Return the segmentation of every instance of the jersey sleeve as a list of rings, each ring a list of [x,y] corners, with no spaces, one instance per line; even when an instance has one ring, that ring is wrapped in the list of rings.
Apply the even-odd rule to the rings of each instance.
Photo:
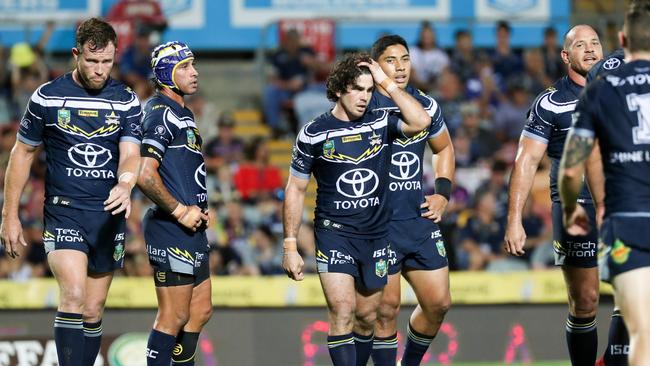
[[[545,108],[545,104],[549,102],[549,96],[553,93],[547,91],[540,96],[533,104],[528,112],[527,119],[521,135],[543,143],[548,144],[554,128],[553,123],[553,113]]]
[[[431,124],[428,129],[428,138],[431,139],[436,137],[445,131],[446,127],[442,113],[440,105],[431,97],[427,95],[423,94],[424,98],[429,101],[429,105],[423,105],[425,109],[431,118]]]
[[[602,80],[597,80],[597,81],[589,85],[581,95],[572,116],[572,129],[574,134],[580,136],[590,138],[595,136],[596,124],[598,121],[598,106],[596,89],[603,86]]]
[[[42,137],[46,120],[46,109],[38,102],[42,99],[38,95],[40,88],[34,92],[26,108],[23,116],[21,120],[19,129],[17,135],[18,140],[28,145],[35,146],[39,146],[42,142]]]
[[[175,123],[175,118],[166,105],[159,104],[154,106],[144,114],[142,121],[143,135],[141,150],[141,156],[146,157],[151,157],[161,162],[167,148],[173,141],[180,131],[180,127]]]
[[[129,89],[127,90],[131,95],[131,100],[128,106],[130,107],[125,114],[126,117],[122,119],[122,133],[120,138],[120,142],[126,141],[135,143],[139,145],[142,139],[142,129],[141,125],[142,121],[142,109],[139,101],[135,93]]]
[[[290,168],[290,174],[298,178],[305,179],[309,179],[317,156],[315,155],[314,140],[305,132],[309,125],[307,125],[301,129],[296,139],[292,152]]]

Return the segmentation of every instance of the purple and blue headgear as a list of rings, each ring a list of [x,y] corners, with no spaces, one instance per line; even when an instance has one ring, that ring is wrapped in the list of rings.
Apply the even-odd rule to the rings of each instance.
[[[177,93],[181,93],[174,80],[174,73],[177,67],[183,63],[190,61],[194,59],[194,55],[187,45],[181,42],[175,41],[171,41],[158,46],[152,51],[151,60],[151,64],[156,81],[160,86],[168,87]]]

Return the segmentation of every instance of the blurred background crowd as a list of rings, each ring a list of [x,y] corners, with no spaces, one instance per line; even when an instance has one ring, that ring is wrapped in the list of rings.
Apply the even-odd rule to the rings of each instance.
[[[452,136],[456,157],[456,174],[452,196],[441,226],[452,270],[481,270],[496,271],[548,268],[553,262],[548,181],[549,165],[545,160],[538,171],[523,222],[528,236],[525,257],[507,257],[502,248],[506,220],[508,179],[515,157],[519,135],[526,121],[528,109],[535,96],[565,74],[565,66],[560,57],[562,35],[551,26],[543,30],[543,42],[535,47],[521,49],[511,47],[512,27],[506,20],[496,23],[493,47],[474,47],[472,31],[461,28],[455,30],[453,47],[439,48],[435,24],[423,20],[416,38],[409,39],[412,68],[411,83],[436,98]],[[202,135],[209,195],[211,222],[208,232],[211,251],[210,266],[213,275],[281,275],[282,202],[291,149],[297,130],[312,118],[328,110],[330,105],[325,96],[324,80],[337,55],[350,50],[318,50],[319,45],[306,41],[297,30],[289,28],[281,34],[277,48],[264,50],[264,55],[255,62],[249,54],[236,61],[261,66],[249,68],[263,79],[261,88],[250,88],[254,103],[244,108],[225,108],[202,92],[188,98],[188,107],[193,110]],[[4,173],[20,120],[30,96],[39,85],[71,70],[70,55],[49,56],[45,50],[54,24],[49,22],[37,43],[18,43],[3,47],[0,40],[0,192],[4,181]],[[0,277],[21,280],[49,275],[42,243],[42,227],[45,157],[43,151],[34,162],[22,199],[20,211],[26,239],[30,244],[17,260],[0,253]],[[121,42],[113,77],[122,80],[134,89],[144,104],[153,94],[149,62],[151,49],[164,38],[167,21],[162,13],[154,13],[147,18],[123,19],[134,27],[130,40]],[[134,189],[132,214],[128,221],[127,250],[123,276],[142,276],[151,274],[142,233],[142,218],[151,202]],[[315,190],[311,187],[298,241],[308,272],[315,273],[316,267],[312,220]],[[202,88],[229,88],[212,83],[210,73],[203,74],[203,66],[219,62],[219,55],[197,53],[199,77]],[[425,193],[432,194],[434,178],[432,172],[430,151],[425,158]],[[119,0],[105,15],[108,19],[119,18]]]

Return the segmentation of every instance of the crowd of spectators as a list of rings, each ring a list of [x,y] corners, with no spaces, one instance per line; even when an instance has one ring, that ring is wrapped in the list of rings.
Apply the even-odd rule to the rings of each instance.
[[[493,49],[475,49],[472,43],[472,34],[465,30],[456,31],[454,48],[445,50],[438,48],[434,26],[425,22],[417,39],[410,40],[414,83],[437,100],[441,107],[455,147],[457,168],[452,197],[441,225],[452,270],[505,270],[552,267],[552,252],[548,182],[549,161],[543,162],[536,178],[531,198],[525,209],[524,226],[527,232],[526,257],[516,258],[507,256],[502,248],[507,210],[507,188],[510,171],[516,154],[518,137],[526,121],[527,110],[535,95],[565,73],[554,29],[547,29],[541,47],[526,50],[514,49],[510,46],[511,29],[507,22],[499,22],[496,32],[497,43]],[[304,117],[294,117],[297,126],[286,125],[282,116],[289,107],[296,109],[294,97],[309,90],[312,98],[322,91],[322,81],[317,75],[330,67],[318,61],[307,45],[301,44],[298,33],[290,32],[279,50],[271,56],[268,82],[262,96],[264,100],[260,109],[275,133],[267,138],[252,139],[234,134],[235,121],[229,113],[216,114],[213,105],[200,94],[190,97],[187,105],[194,110],[203,136],[211,221],[208,233],[211,251],[210,266],[213,275],[272,275],[281,273],[282,205],[284,180],[281,168],[270,163],[269,141],[273,138],[292,139],[298,126],[306,122]],[[43,43],[35,46],[23,44],[0,50],[0,190],[4,181],[4,171],[26,100],[39,84],[60,74],[49,69],[43,59]],[[22,200],[21,215],[27,241],[31,243],[16,261],[0,254],[0,278],[25,279],[49,275],[41,240],[45,161],[42,151],[34,163]],[[125,51],[115,70],[115,76],[129,83],[145,103],[150,96],[147,50],[152,46],[150,29],[138,28],[132,48]],[[132,214],[128,222],[128,241],[123,274],[132,276],[151,275],[141,226],[142,218],[151,203],[135,189]],[[305,221],[300,232],[298,242],[309,272],[315,273],[315,248],[310,213],[305,213]],[[430,164],[425,164],[425,192],[432,194],[434,178]],[[310,104],[311,111],[328,109],[324,93],[319,103]]]

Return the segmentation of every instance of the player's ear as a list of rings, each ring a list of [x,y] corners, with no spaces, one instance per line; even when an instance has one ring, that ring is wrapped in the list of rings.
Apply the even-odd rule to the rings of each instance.
[[[562,49],[560,54],[563,62],[568,65],[569,63],[569,54],[567,50],[563,49]]]
[[[81,52],[80,52],[78,48],[74,47],[73,47],[71,51],[72,51],[72,54],[75,60],[76,61]]]
[[[626,46],[627,40],[625,35],[623,31],[619,31],[618,33],[618,37],[619,43],[622,48],[625,48]]]

